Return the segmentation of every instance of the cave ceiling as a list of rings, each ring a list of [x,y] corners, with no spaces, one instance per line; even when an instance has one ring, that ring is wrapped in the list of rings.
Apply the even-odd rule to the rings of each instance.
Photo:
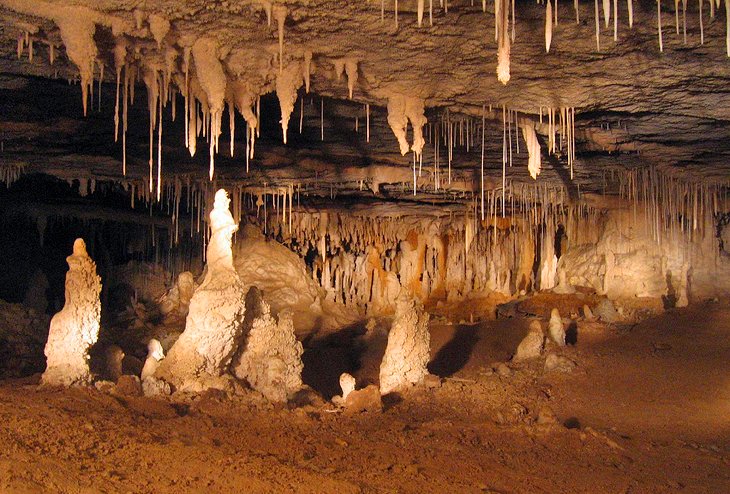
[[[422,25],[418,26],[418,0],[394,2],[352,1],[246,1],[0,0],[0,162],[66,178],[123,179],[121,137],[115,142],[116,67],[136,74],[136,94],[128,110],[127,177],[145,179],[148,171],[150,116],[143,74],[156,73],[160,95],[164,92],[162,157],[164,177],[187,174],[203,181],[209,173],[208,143],[200,136],[195,157],[185,147],[183,92],[185,77],[197,78],[213,109],[215,89],[205,75],[222,68],[229,102],[231,87],[240,88],[252,109],[260,96],[261,117],[255,154],[246,172],[246,134],[244,117],[237,113],[233,158],[230,154],[229,105],[222,109],[215,179],[242,182],[252,187],[295,181],[322,195],[412,197],[414,154],[401,152],[387,115],[394,98],[406,97],[423,105],[425,146],[418,164],[418,200],[452,200],[478,190],[484,140],[485,189],[501,188],[503,161],[511,161],[505,172],[511,183],[532,184],[522,124],[534,125],[542,156],[542,173],[536,182],[589,191],[605,190],[608,175],[627,168],[656,167],[681,177],[728,182],[730,159],[730,66],[727,25],[728,4],[661,2],[661,52],[656,2],[633,1],[633,26],[629,28],[627,0],[607,3],[611,15],[604,17],[604,2],[551,3],[551,47],[546,53],[547,5],[516,0],[513,19],[509,11],[509,82],[498,81],[495,2],[456,1],[425,3]],[[567,137],[562,152],[549,153],[549,110],[575,116],[573,177],[569,171]],[[296,72],[287,143],[283,144],[277,84],[293,66]],[[93,40],[90,82],[83,61],[84,33]],[[438,187],[434,171],[436,130],[440,131]],[[448,125],[452,125],[453,155],[448,166]],[[82,89],[94,90],[83,115]],[[214,54],[206,66],[194,47]],[[158,127],[153,135],[156,168]],[[596,40],[596,11],[600,20]]]

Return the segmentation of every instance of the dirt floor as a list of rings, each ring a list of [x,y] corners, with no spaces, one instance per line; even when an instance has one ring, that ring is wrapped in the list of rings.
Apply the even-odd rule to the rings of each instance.
[[[432,324],[432,371],[443,378],[441,388],[416,390],[387,400],[384,412],[345,416],[324,400],[292,409],[271,407],[252,396],[230,398],[210,392],[192,401],[175,402],[105,394],[92,389],[46,390],[24,381],[4,381],[0,386],[0,493],[60,492],[64,493],[297,492],[326,493],[386,492],[613,493],[730,493],[730,304],[723,300],[670,311],[633,326],[578,322],[577,344],[563,349],[547,348],[577,364],[573,371],[544,370],[544,357],[530,364],[498,365],[506,362],[527,330],[527,320],[514,318],[469,325]],[[353,338],[343,337],[315,345],[305,354],[305,379],[327,396],[333,394],[332,376],[349,367],[362,383],[373,380],[384,339],[381,335],[353,349]]]

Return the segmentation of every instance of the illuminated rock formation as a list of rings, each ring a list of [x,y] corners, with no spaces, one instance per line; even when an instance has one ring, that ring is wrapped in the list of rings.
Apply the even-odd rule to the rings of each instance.
[[[540,322],[537,319],[530,322],[528,333],[520,343],[512,359],[513,362],[518,362],[535,359],[541,355],[544,348],[545,338]]]
[[[280,312],[278,318],[272,317],[270,306],[261,298],[261,294],[256,288],[252,288],[246,298],[247,310],[254,313],[250,330],[246,336],[245,345],[238,361],[233,363],[236,377],[246,381],[254,389],[260,392],[271,402],[284,402],[303,386],[301,376],[303,368],[301,357],[303,350],[302,344],[296,339],[291,312],[287,310]]]
[[[565,346],[566,342],[566,335],[563,323],[559,312],[557,308],[553,308],[551,312],[551,316],[549,322],[548,329],[548,333],[551,340],[559,346]]]
[[[143,382],[149,377],[153,376],[159,366],[159,364],[165,357],[163,348],[159,341],[155,339],[150,339],[148,346],[148,353],[141,374],[140,378]]]
[[[203,282],[195,291],[191,300],[185,330],[170,350],[166,359],[160,363],[155,375],[171,384],[178,390],[198,391],[211,387],[225,387],[225,379],[221,379],[226,373],[241,333],[245,307],[243,285],[233,266],[231,243],[232,234],[238,229],[229,209],[230,201],[225,190],[221,189],[216,193],[214,207],[210,213],[211,237],[207,249],[207,271]]]
[[[102,286],[100,277],[96,273],[96,265],[87,254],[85,242],[79,238],[74,243],[72,255],[66,258],[69,268],[66,276],[65,289],[65,307],[52,318],[47,342],[45,348],[47,367],[42,377],[42,384],[65,386],[90,384],[92,378],[89,368],[89,349],[97,340],[100,328],[101,310],[100,295]]]
[[[406,388],[411,385],[419,383],[428,373],[426,366],[429,360],[430,344],[430,336],[428,328],[429,316],[424,310],[421,303],[401,292],[396,302],[396,309],[393,323],[388,336],[388,342],[380,369],[380,391],[383,395]]]

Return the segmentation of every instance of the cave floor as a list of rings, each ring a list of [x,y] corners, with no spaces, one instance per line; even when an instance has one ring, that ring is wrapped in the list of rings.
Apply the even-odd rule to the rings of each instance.
[[[530,364],[512,365],[508,376],[491,371],[494,364],[507,358],[526,331],[527,321],[515,318],[467,326],[432,323],[432,370],[445,378],[441,388],[415,391],[387,400],[384,412],[344,416],[327,403],[312,404],[291,410],[266,406],[249,398],[228,400],[213,392],[187,403],[103,394],[92,389],[46,390],[19,379],[0,383],[0,493],[54,492],[73,493],[120,492],[147,493],[188,492],[500,492],[589,492],[593,493],[730,492],[730,304],[723,300],[667,312],[634,326],[579,323],[577,345],[555,351],[578,363],[572,372],[543,371],[544,358]],[[365,353],[361,372],[374,372],[377,352]],[[557,422],[535,420],[549,407],[557,417]]]

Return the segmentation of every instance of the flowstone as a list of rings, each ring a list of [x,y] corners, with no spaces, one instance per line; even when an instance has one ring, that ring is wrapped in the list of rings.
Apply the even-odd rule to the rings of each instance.
[[[222,388],[226,386],[225,376],[241,334],[245,308],[243,285],[233,266],[231,239],[238,227],[229,210],[230,201],[225,190],[221,189],[216,192],[214,206],[209,216],[212,233],[207,250],[207,271],[203,282],[195,291],[190,301],[185,330],[169,351],[167,357],[160,364],[154,376],[173,385],[176,390],[198,392],[208,388]]]
[[[80,238],[75,240],[72,255],[66,258],[69,267],[65,284],[65,307],[52,318],[47,342],[44,351],[48,365],[42,377],[42,384],[60,386],[83,385],[89,384],[92,379],[89,367],[89,350],[96,342],[99,334],[101,310],[100,295],[102,286],[100,278],[96,273],[96,265],[87,254],[85,242]]]
[[[235,365],[235,375],[240,379],[246,380],[252,388],[260,392],[271,402],[284,402],[302,388],[301,374],[303,369],[302,357],[303,349],[302,344],[296,339],[291,311],[285,310],[279,313],[278,320],[272,316],[270,307],[262,298],[259,290],[253,287],[245,299],[250,310],[256,314],[252,320],[251,327],[246,339],[245,346],[238,361]]]
[[[430,342],[430,335],[428,329],[429,315],[424,310],[420,302],[406,295],[402,292],[396,302],[396,308],[392,327],[389,333],[387,347],[380,368],[380,393],[384,395],[401,389],[409,385],[419,383],[428,373],[426,366],[429,360]]]

